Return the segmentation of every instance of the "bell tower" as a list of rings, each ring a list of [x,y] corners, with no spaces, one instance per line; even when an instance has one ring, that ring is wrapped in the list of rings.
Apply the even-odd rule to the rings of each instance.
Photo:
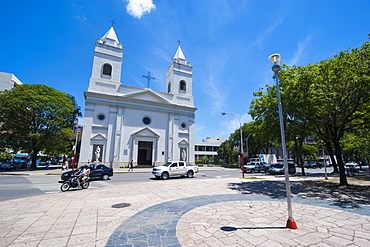
[[[119,87],[121,78],[121,72],[123,56],[123,51],[122,44],[119,42],[113,26],[105,33],[103,37],[98,39],[95,43],[94,57],[93,61],[92,72],[90,79],[90,83],[88,91],[93,91],[97,90],[105,92],[115,90]]]
[[[187,61],[183,52],[181,48],[180,43],[171,62],[171,63],[167,70],[166,79],[166,93],[173,94],[177,97],[188,98],[191,103],[193,103],[192,88],[192,68],[191,63]]]

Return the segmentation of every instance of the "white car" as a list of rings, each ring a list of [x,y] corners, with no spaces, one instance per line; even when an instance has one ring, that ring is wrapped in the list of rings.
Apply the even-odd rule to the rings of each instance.
[[[199,170],[198,166],[189,164],[188,162],[184,161],[169,161],[161,166],[155,167],[153,168],[152,173],[156,178],[160,178],[165,179],[169,178],[171,176],[186,176],[190,178],[192,178]]]

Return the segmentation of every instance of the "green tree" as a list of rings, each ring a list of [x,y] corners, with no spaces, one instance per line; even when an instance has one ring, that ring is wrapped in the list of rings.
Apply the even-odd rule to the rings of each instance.
[[[209,160],[208,156],[203,156],[202,158],[203,164],[207,164]]]
[[[365,42],[361,48],[355,48],[349,51],[340,52],[332,58],[317,63],[302,67],[295,67],[289,68],[282,72],[281,78],[283,85],[286,81],[284,92],[288,92],[290,97],[293,97],[292,101],[296,102],[295,109],[295,113],[296,119],[308,123],[306,126],[316,133],[320,139],[324,140],[327,146],[332,146],[334,150],[340,173],[340,185],[348,185],[345,173],[344,164],[342,158],[342,151],[341,140],[345,134],[361,129],[369,129],[370,115],[370,42]]]
[[[64,93],[47,86],[35,84],[36,85],[23,84],[12,89],[3,91],[0,95],[0,115],[2,120],[0,130],[0,138],[5,141],[6,145],[14,149],[23,149],[32,154],[32,167],[36,168],[36,155],[41,150],[46,149],[52,145],[57,145],[61,143],[61,136],[64,141],[67,136],[72,136],[72,126],[77,117],[81,116],[80,107],[78,107],[73,96]]]
[[[218,155],[218,157],[224,160],[228,164],[236,161],[238,156],[239,152],[238,152],[234,150],[235,146],[233,142],[230,140],[225,140],[220,146],[219,150],[217,151]]]
[[[310,64],[306,66],[292,67],[284,66],[279,73],[281,95],[282,99],[284,120],[287,140],[293,141],[298,136],[297,148],[303,149],[302,140],[309,135],[316,134],[318,138],[324,141],[330,153],[334,150],[340,173],[340,185],[347,185],[343,160],[341,141],[345,134],[361,130],[369,130],[370,118],[370,42],[366,42],[359,48],[355,48],[349,51],[340,52],[332,58],[320,62],[316,64]],[[256,121],[261,121],[271,134],[271,140],[275,140],[273,136],[277,134],[276,128],[278,122],[276,86],[267,86],[265,91],[261,90],[256,93],[251,105],[250,113]]]

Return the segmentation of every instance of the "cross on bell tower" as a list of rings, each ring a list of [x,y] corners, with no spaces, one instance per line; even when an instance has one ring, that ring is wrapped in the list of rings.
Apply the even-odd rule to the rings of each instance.
[[[150,81],[151,79],[155,80],[155,78],[150,76],[150,71],[148,71],[148,75],[142,75],[143,78],[147,78],[147,88],[151,87],[150,86]]]

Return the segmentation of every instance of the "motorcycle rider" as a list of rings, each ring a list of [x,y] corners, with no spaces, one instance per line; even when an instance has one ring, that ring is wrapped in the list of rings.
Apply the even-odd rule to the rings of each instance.
[[[83,183],[88,179],[90,172],[89,166],[88,165],[84,165],[82,166],[81,166],[80,170],[74,174],[77,178],[78,176],[77,182],[78,180],[78,185],[79,187],[82,181]]]

